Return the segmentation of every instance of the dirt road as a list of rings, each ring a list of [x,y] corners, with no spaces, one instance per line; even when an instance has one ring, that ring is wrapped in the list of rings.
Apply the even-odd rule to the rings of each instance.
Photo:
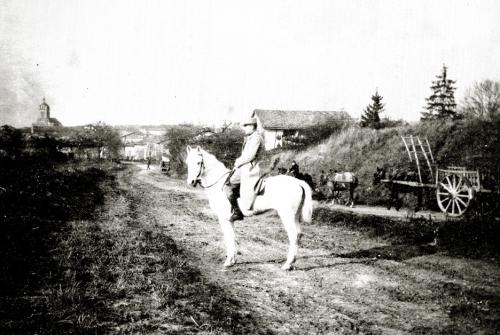
[[[396,219],[417,218],[421,218],[430,219],[435,222],[439,222],[444,221],[448,218],[443,214],[445,213],[428,210],[421,210],[417,212],[413,210],[407,208],[403,208],[397,211],[393,208],[389,210],[384,207],[378,207],[362,205],[357,205],[352,208],[347,206],[341,205],[322,204],[319,206],[325,206],[332,210],[353,213],[364,215],[370,215],[381,216]]]
[[[287,239],[278,217],[272,213],[246,219],[235,224],[239,253],[236,266],[223,270],[224,246],[220,230],[201,189],[188,188],[183,181],[169,178],[160,174],[157,169],[147,170],[141,164],[129,167],[136,172],[128,182],[131,190],[144,191],[150,204],[150,213],[172,238],[192,255],[194,265],[200,269],[205,279],[223,288],[231,298],[239,301],[242,315],[246,313],[258,321],[260,333],[295,334],[353,334],[357,333],[372,334],[447,334],[496,333],[500,324],[500,268],[492,262],[450,257],[427,245],[393,245],[388,241],[369,237],[362,232],[318,222],[303,226],[304,235],[295,270],[290,272],[281,271],[280,266],[286,257]],[[384,257],[392,254],[401,254],[403,257]]]

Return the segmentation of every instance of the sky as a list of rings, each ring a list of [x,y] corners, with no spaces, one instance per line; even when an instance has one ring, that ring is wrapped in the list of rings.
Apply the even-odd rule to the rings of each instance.
[[[417,120],[431,91],[429,87],[446,63],[448,76],[457,81],[456,101],[460,100],[467,88],[484,79],[500,80],[500,0],[402,1],[371,0],[359,1],[310,0],[306,1],[169,0],[0,0],[0,125],[29,126],[38,116],[37,108],[44,96],[51,107],[51,115],[68,127],[101,121],[112,125],[131,124],[159,125],[187,122],[217,125],[226,121],[237,122],[249,117],[254,109],[309,110],[344,110],[358,118],[377,89],[386,105],[383,115],[394,119]]]

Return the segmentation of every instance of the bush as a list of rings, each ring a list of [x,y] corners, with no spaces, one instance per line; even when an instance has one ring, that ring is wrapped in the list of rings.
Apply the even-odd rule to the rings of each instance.
[[[200,145],[204,149],[213,154],[229,168],[232,168],[236,159],[241,153],[244,138],[244,134],[242,130],[233,128],[227,128],[224,132],[214,133],[210,136],[205,137],[201,137],[190,142],[195,145]]]
[[[217,133],[208,128],[204,127],[186,124],[175,126],[168,130],[165,136],[168,141],[168,147],[171,158],[171,166],[174,172],[178,175],[182,175],[186,173],[185,159],[186,149],[187,145],[196,146],[198,145],[209,152],[213,154],[229,168],[233,166],[235,159],[240,155],[242,147],[244,135],[242,130],[235,128],[225,128],[224,131]]]
[[[175,126],[167,130],[165,138],[168,142],[167,146],[170,154],[170,165],[173,172],[179,175],[183,175],[186,171],[186,167],[184,161],[186,153],[186,147],[202,129],[202,127],[196,126],[189,124],[184,124]]]
[[[291,146],[310,146],[318,143],[324,140],[332,135],[332,134],[337,133],[344,127],[344,123],[340,122],[332,122],[328,124],[309,127],[300,131],[299,132],[299,136],[284,136],[284,142],[288,142]]]
[[[24,139],[21,131],[13,127],[7,125],[3,125],[5,126],[0,127],[0,150],[4,151],[7,155],[12,156],[17,156],[25,146]]]

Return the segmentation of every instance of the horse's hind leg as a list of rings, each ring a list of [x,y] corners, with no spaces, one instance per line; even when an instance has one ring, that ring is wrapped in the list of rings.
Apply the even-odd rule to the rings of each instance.
[[[296,259],[296,256],[298,252],[298,246],[299,238],[301,234],[300,230],[300,226],[297,220],[295,213],[289,212],[291,213],[282,213],[278,212],[283,223],[285,227],[289,240],[289,248],[286,261],[282,266],[282,270],[291,270],[292,266]]]
[[[417,192],[417,205],[415,209],[415,212],[417,212],[421,210],[422,209],[423,195],[422,189],[418,189]]]

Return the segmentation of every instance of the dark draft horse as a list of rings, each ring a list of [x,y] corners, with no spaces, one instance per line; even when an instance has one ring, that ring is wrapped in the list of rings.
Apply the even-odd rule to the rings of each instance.
[[[311,188],[313,191],[315,188],[315,184],[311,175],[292,170],[288,170],[284,168],[278,168],[278,173],[280,174],[289,175],[297,179],[305,181]]]
[[[415,187],[397,183],[397,181],[418,182],[418,177],[416,173],[403,171],[398,172],[391,176],[389,176],[384,167],[377,167],[373,177],[373,184],[376,185],[380,184],[382,180],[389,180],[383,183],[389,188],[390,194],[390,198],[387,205],[387,209],[390,210],[393,206],[398,211],[402,207],[403,203],[398,194],[406,194],[410,193],[417,196],[417,205],[415,209],[415,212],[419,211],[422,207],[423,189],[419,187]]]

